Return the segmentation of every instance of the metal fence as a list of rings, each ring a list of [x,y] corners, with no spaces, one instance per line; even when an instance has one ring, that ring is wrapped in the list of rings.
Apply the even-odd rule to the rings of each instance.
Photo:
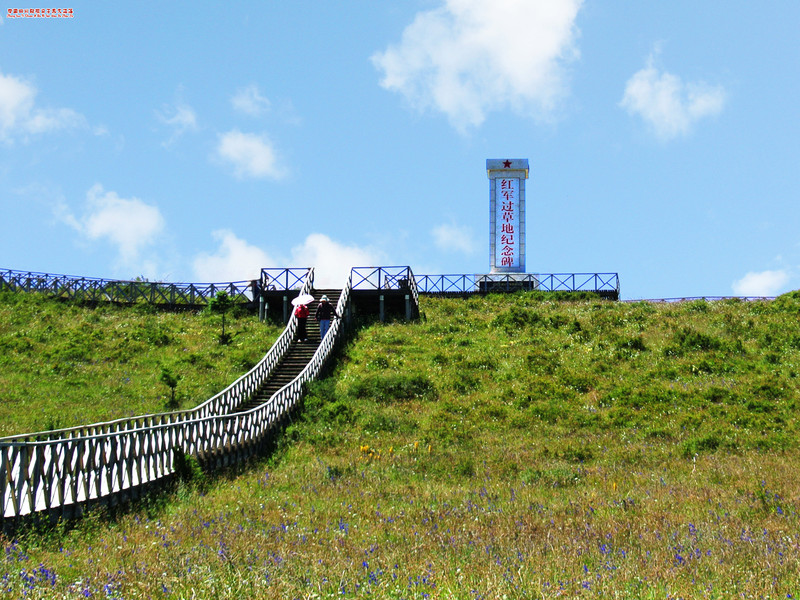
[[[440,275],[420,275],[416,277],[416,284],[420,293],[433,294],[464,294],[524,290],[553,292],[558,291],[572,292],[585,291],[619,295],[620,291],[619,277],[617,273],[556,273],[552,274],[492,274],[476,275],[462,274]]]
[[[104,301],[131,304],[140,302],[166,306],[205,306],[219,291],[225,291],[234,302],[251,303],[256,302],[262,291],[279,291],[298,290],[304,287],[313,268],[262,268],[259,280],[219,283],[172,283],[114,280],[9,270],[0,270],[0,291],[45,293],[50,296],[94,303]],[[351,270],[355,290],[374,289],[409,289],[415,294],[461,294],[492,291],[511,291],[522,289],[545,291],[587,291],[620,293],[618,273],[500,274],[414,275],[408,266],[392,267],[356,267]]]
[[[112,302],[125,304],[146,303],[162,306],[204,306],[221,291],[226,292],[234,303],[251,303],[258,298],[260,284],[259,280],[218,283],[166,283],[158,282],[114,280],[4,269],[0,271],[0,292],[34,292],[46,294],[53,297],[92,303],[103,302]]]
[[[260,289],[267,291],[278,291],[297,290],[303,287],[308,273],[313,272],[312,268],[261,268]]]
[[[351,271],[351,275],[354,290],[409,290],[415,283],[414,276],[409,266],[396,266],[394,267],[354,267]]]
[[[355,267],[351,269],[351,279],[354,292],[377,292],[379,296],[379,317],[382,322],[385,317],[385,307],[384,300],[385,292],[391,295],[402,295],[405,303],[405,319],[409,320],[419,315],[419,290],[415,276],[409,266],[396,266],[392,267]]]
[[[651,303],[673,303],[696,302],[694,301],[705,302],[732,301],[750,302],[767,301],[776,300],[776,296],[693,296],[691,297],[683,297],[640,299],[627,299],[623,302],[630,303],[644,302]]]

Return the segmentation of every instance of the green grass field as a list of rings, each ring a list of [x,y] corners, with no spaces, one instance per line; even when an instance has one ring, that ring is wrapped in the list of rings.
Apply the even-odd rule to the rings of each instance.
[[[147,305],[120,307],[102,304],[94,308],[48,299],[36,294],[0,293],[0,437],[167,411],[172,390],[160,381],[164,368],[180,378],[175,389],[176,408],[191,408],[222,390],[257,363],[270,347],[281,331],[278,326],[261,324],[249,313],[234,309],[228,319],[232,339],[229,345],[220,345],[221,317],[207,312],[158,312]]]
[[[183,482],[176,491],[143,502],[132,512],[112,517],[97,511],[73,526],[27,531],[3,542],[5,553],[0,571],[0,598],[555,598],[791,598],[800,595],[800,484],[798,480],[798,373],[800,369],[800,296],[792,293],[772,302],[611,303],[594,300],[554,301],[546,295],[517,294],[459,299],[422,299],[423,320],[413,323],[375,324],[359,330],[344,350],[331,377],[316,383],[271,455],[227,476]],[[30,427],[30,410],[6,406],[6,393],[40,408],[40,422],[68,417],[42,397],[57,394],[80,413],[81,389],[61,379],[102,363],[105,370],[85,380],[102,398],[119,394],[119,371],[145,352],[149,373],[166,361],[182,373],[185,400],[215,391],[189,392],[188,381],[208,382],[213,370],[200,367],[211,356],[234,354],[239,340],[263,353],[260,335],[277,335],[243,315],[230,330],[240,332],[229,347],[216,344],[218,321],[208,315],[172,315],[70,307],[74,316],[54,324],[47,300],[3,302],[0,327],[3,427],[14,433]],[[54,373],[55,360],[43,358],[22,380],[15,379],[50,325],[50,336],[65,345],[87,332],[71,325],[83,319],[101,319],[94,329],[107,345],[65,373]],[[169,391],[155,376],[138,392],[154,407],[163,406]],[[114,332],[159,329],[170,343],[144,342]],[[169,352],[185,346],[198,359],[183,361]],[[197,347],[183,340],[181,331],[197,331]],[[124,363],[107,357],[136,347]],[[138,409],[136,392],[124,414]],[[232,378],[244,359],[231,359]]]

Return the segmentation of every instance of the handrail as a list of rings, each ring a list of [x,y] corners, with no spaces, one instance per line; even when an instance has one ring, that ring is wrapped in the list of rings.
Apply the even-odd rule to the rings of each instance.
[[[292,341],[297,325],[297,320],[293,317],[267,353],[252,369],[243,375],[222,391],[194,408],[166,413],[157,413],[87,425],[33,433],[21,434],[0,438],[0,443],[47,441],[68,437],[77,438],[154,427],[166,422],[174,422],[196,418],[203,418],[230,411],[252,395],[270,375],[285,353]],[[301,293],[307,293],[313,289],[314,273],[313,268],[308,268]]]
[[[542,291],[580,291],[613,292],[618,295],[620,290],[618,273],[567,273],[535,274],[507,274],[498,273],[481,275],[475,274],[416,275],[416,283],[420,293],[433,294],[441,294],[456,293],[467,294],[480,292],[488,290],[499,291],[517,289],[521,286],[526,289]]]
[[[408,269],[408,281],[412,296],[414,309],[418,318],[419,315],[419,289],[417,284],[416,279],[412,272],[410,266]]]
[[[773,301],[778,297],[775,296],[694,296],[690,297],[683,297],[640,299],[627,299],[622,302],[627,303],[635,303],[639,302],[654,303],[676,303],[700,301],[714,302],[728,300],[734,300],[744,302]]]
[[[299,400],[306,381],[317,376],[341,334],[341,322],[336,320],[309,363],[298,377],[273,395],[267,403],[243,413],[207,414],[197,410],[138,418],[124,421],[125,426],[112,430],[110,423],[69,430],[69,435],[53,439],[27,439],[23,436],[0,439],[0,518],[13,518],[44,510],[68,511],[74,505],[138,487],[170,475],[178,452],[209,457],[225,464],[251,456],[256,451],[264,436]],[[215,410],[231,409],[238,403],[218,400],[224,392],[204,404],[215,405]],[[338,303],[338,314],[343,314],[349,300],[352,276]],[[292,318],[280,339],[291,341],[298,320]],[[313,289],[313,270],[309,269],[302,291]],[[272,349],[282,346],[279,339]],[[237,400],[242,396],[230,395]]]
[[[261,290],[268,291],[274,291],[278,290],[283,291],[293,290],[303,286],[305,277],[310,268],[262,268],[261,273],[260,284]]]
[[[269,400],[269,404],[282,401],[288,402],[293,406],[298,399],[304,384],[318,375],[340,338],[344,334],[342,322],[350,300],[353,277],[351,272],[347,285],[343,288],[337,303],[336,314],[340,315],[340,318],[333,319],[327,334],[321,340],[312,358],[295,379],[276,392]],[[260,409],[256,408],[248,412],[253,412]]]
[[[469,293],[477,291],[478,287],[475,280],[477,276],[473,275],[420,275],[416,277],[416,284],[422,293]]]
[[[375,290],[382,289],[408,289],[413,278],[413,274],[409,266],[391,266],[389,267],[353,267],[351,270],[351,277],[353,289],[358,290],[371,289]]]
[[[226,292],[234,303],[252,303],[258,298],[260,287],[259,280],[216,283],[172,283],[94,278],[5,269],[0,269],[0,291],[45,293],[56,297],[94,303],[99,302],[113,302],[125,304],[134,304],[138,302],[171,306],[204,306],[220,291]]]

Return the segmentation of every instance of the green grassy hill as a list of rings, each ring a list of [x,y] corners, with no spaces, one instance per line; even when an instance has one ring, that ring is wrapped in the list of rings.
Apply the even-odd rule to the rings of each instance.
[[[94,308],[47,298],[37,294],[0,293],[0,437],[167,411],[171,402],[171,390],[160,380],[164,368],[180,379],[175,389],[175,408],[190,408],[206,400],[226,387],[258,362],[282,330],[274,325],[265,326],[241,309],[234,309],[228,319],[233,337],[229,345],[220,345],[221,317],[207,312],[158,312],[146,304],[129,307],[101,304]]]
[[[797,404],[800,361],[800,297],[792,293],[772,302],[699,302],[672,304],[551,301],[552,296],[524,295],[422,300],[422,321],[371,326],[358,331],[329,378],[316,383],[272,455],[229,478],[184,483],[176,493],[143,505],[139,511],[109,520],[95,515],[71,530],[63,528],[5,541],[5,560],[0,569],[0,597],[10,597],[195,598],[495,598],[568,597],[663,598],[788,598],[800,594],[800,497]],[[2,340],[9,339],[7,320],[24,312],[21,307],[2,315]],[[17,368],[4,358],[2,378]]]

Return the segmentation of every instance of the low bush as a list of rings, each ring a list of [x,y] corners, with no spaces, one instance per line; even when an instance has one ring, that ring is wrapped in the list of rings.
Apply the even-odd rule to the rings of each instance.
[[[390,373],[380,373],[367,375],[351,383],[348,389],[348,393],[357,399],[369,399],[381,403],[388,403],[414,399],[433,400],[437,398],[436,388],[432,381],[426,376],[418,374]]]

